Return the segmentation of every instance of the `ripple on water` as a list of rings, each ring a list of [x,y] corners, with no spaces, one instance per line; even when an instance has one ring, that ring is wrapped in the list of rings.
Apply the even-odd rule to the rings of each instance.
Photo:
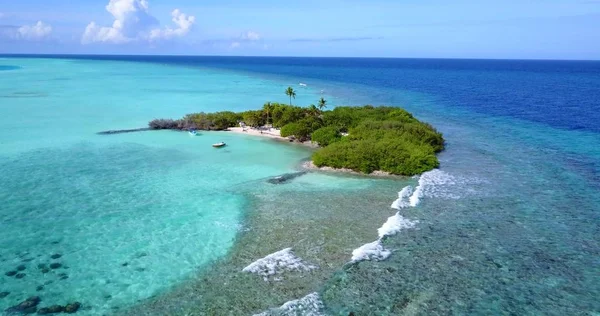
[[[46,97],[50,94],[44,92],[26,91],[20,91],[18,92],[13,92],[9,94],[6,94],[0,95],[0,98],[41,98]]]
[[[22,68],[18,66],[6,65],[0,65],[0,71],[5,71],[18,70],[22,69]]]
[[[209,182],[203,181],[189,164],[194,161],[194,157],[175,150],[164,150],[131,144],[102,147],[80,145],[65,149],[42,149],[9,158],[0,157],[0,199],[2,203],[0,210],[0,273],[0,292],[10,292],[0,302],[0,310],[4,310],[32,296],[41,296],[40,307],[79,301],[88,309],[79,313],[100,314],[150,296],[173,282],[179,281],[206,263],[224,254],[230,246],[237,231],[236,227],[222,227],[214,225],[216,221],[236,223],[244,202],[242,197],[216,189],[221,183],[217,180]],[[210,172],[199,171],[206,177],[211,177]]]

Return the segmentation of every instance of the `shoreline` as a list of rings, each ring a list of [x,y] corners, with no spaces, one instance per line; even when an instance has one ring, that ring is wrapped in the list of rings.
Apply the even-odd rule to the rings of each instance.
[[[203,315],[213,311],[227,310],[236,315],[251,315],[269,311],[273,308],[303,297],[320,289],[351,260],[353,249],[376,238],[378,228],[395,212],[389,208],[390,200],[397,198],[397,182],[384,182],[364,187],[350,185],[347,189],[354,194],[347,198],[348,191],[323,188],[313,191],[296,191],[290,195],[287,186],[278,186],[279,189],[266,192],[256,186],[249,186],[238,192],[248,199],[245,217],[232,246],[227,255],[208,265],[202,267],[195,273],[161,293],[115,312],[117,316],[172,315],[182,314]],[[290,250],[302,265],[311,269],[293,268],[288,261],[282,260],[270,270],[263,270],[266,274],[244,271],[245,267],[263,261],[265,257]],[[328,225],[314,225],[315,222],[322,221],[324,217],[339,219]],[[374,198],[364,200],[358,193],[366,192]],[[346,179],[351,184],[359,180]],[[275,188],[267,184],[261,184],[268,188]]]
[[[320,147],[316,144],[310,141],[302,142],[298,142],[293,140],[288,137],[284,137],[280,136],[280,130],[274,128],[270,128],[265,130],[263,130],[252,128],[248,128],[244,129],[240,127],[230,127],[225,131],[232,132],[238,134],[248,135],[262,137],[284,142],[286,142],[301,145],[315,149]]]
[[[404,178],[404,176],[396,175],[384,171],[378,170],[368,174],[355,171],[351,169],[344,168],[322,167],[317,167],[311,160],[302,162],[299,166],[299,168],[305,171],[318,171],[328,173],[337,173],[354,175],[366,177],[391,178]],[[260,130],[252,128],[248,128],[244,129],[240,127],[232,127],[227,129],[227,131],[240,134],[262,137],[309,147],[315,149],[320,148],[320,146],[310,141],[302,142],[293,141],[287,137],[280,136],[280,130],[272,128],[265,130]]]
[[[353,175],[365,177],[372,177],[394,179],[399,179],[410,178],[410,177],[392,174],[388,172],[378,170],[368,174],[355,171],[351,169],[344,168],[322,167],[318,167],[311,161],[305,161],[300,164],[300,168],[304,170],[311,171],[315,171],[327,173],[335,173]]]

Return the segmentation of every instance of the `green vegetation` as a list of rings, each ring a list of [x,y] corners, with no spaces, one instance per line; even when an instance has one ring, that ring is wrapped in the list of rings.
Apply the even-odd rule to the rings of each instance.
[[[346,168],[365,173],[370,173],[377,170],[389,172],[393,174],[410,176],[430,170],[439,166],[436,154],[444,149],[444,138],[431,125],[419,121],[408,112],[400,108],[367,106],[359,107],[337,107],[332,110],[323,111],[327,102],[322,97],[317,106],[311,105],[305,108],[296,106],[267,102],[262,109],[236,113],[227,111],[212,113],[200,113],[190,114],[179,120],[154,120],[149,124],[152,129],[187,129],[222,130],[236,126],[242,121],[249,126],[258,127],[271,124],[276,128],[281,128],[281,136],[289,137],[302,142],[309,140],[318,144],[321,148],[315,152],[312,158],[315,165],[319,167],[326,166],[337,168]],[[290,101],[295,94],[294,90],[288,87]]]
[[[327,101],[322,97],[321,97],[318,102],[318,107],[320,111],[321,109],[321,111],[327,107],[327,105],[326,107]]]
[[[335,126],[325,126],[327,127],[320,128],[313,132],[311,136],[311,140],[319,145],[324,147],[341,140],[342,136],[339,127]]]
[[[290,106],[292,106],[292,98],[294,98],[295,100],[296,94],[295,90],[291,87],[288,87],[285,92],[286,95],[290,97]]]
[[[415,175],[440,166],[435,154],[444,149],[444,141],[442,135],[428,124],[420,122],[409,113],[402,109],[390,107],[378,107],[366,106],[364,107],[340,107],[323,113],[324,127],[312,133],[314,140],[325,146],[313,155],[313,162],[317,167],[327,166],[338,168],[346,168],[361,172],[368,173],[379,170],[401,175]],[[340,132],[348,132],[348,136],[340,137]]]

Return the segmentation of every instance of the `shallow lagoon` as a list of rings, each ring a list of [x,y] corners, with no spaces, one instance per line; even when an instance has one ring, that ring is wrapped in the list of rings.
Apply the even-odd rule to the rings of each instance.
[[[182,115],[193,110],[213,110],[226,103],[237,110],[262,104],[264,96],[284,89],[272,83],[235,75],[129,63],[86,63],[78,61],[9,59],[22,68],[0,74],[0,95],[5,96],[2,106],[0,173],[1,222],[0,289],[11,293],[0,301],[1,311],[35,294],[42,298],[41,306],[81,301],[91,314],[104,313],[114,308],[130,305],[162,291],[227,253],[242,225],[243,212],[250,201],[238,190],[273,176],[292,171],[299,162],[311,154],[306,149],[227,133],[204,133],[194,138],[185,133],[161,131],[105,136],[95,135],[102,130],[145,126],[147,120],[157,117]],[[236,82],[244,89],[225,94],[223,88],[226,82]],[[23,279],[4,275],[24,264]],[[230,146],[215,150],[210,144],[225,140]],[[168,87],[155,79],[164,77],[176,77]],[[45,270],[51,263],[61,263],[61,268]],[[185,98],[195,86],[201,91]],[[59,259],[51,259],[52,254],[61,254]]]
[[[22,60],[2,59],[0,64],[23,66],[0,74],[0,94],[11,103],[3,102],[1,177],[9,186],[0,188],[2,200],[2,224],[13,221],[15,229],[4,234],[0,266],[5,270],[14,269],[25,258],[20,251],[30,251],[32,275],[18,280],[0,275],[2,287],[15,290],[0,303],[3,309],[33,294],[40,278],[59,278],[48,286],[45,303],[79,300],[91,307],[90,314],[115,310],[128,314],[254,314],[317,291],[328,313],[384,314],[588,314],[600,311],[596,297],[600,296],[598,227],[600,138],[593,130],[552,128],[576,120],[572,112],[564,122],[535,123],[506,115],[495,115],[507,104],[526,106],[522,98],[495,92],[494,71],[478,70],[477,83],[470,83],[460,66],[434,70],[415,68],[380,86],[352,82],[359,77],[368,81],[379,68],[314,66],[308,71],[296,62],[277,67],[250,62],[245,66],[204,62],[177,65],[80,60]],[[389,207],[405,185],[417,186],[417,179],[385,180],[310,174],[278,187],[264,181],[267,177],[294,171],[298,163],[310,154],[304,148],[220,133],[206,133],[197,138],[172,132],[154,132],[101,137],[93,134],[99,130],[141,127],[149,118],[178,116],[191,111],[253,108],[265,101],[264,95],[286,102],[281,90],[294,81],[309,83],[296,102],[306,104],[316,100],[322,88],[333,102],[400,104],[443,131],[449,147],[440,157],[444,179],[428,187],[419,205],[402,210],[402,215],[420,224],[382,242],[393,252],[388,260],[347,265],[354,249],[377,238],[377,229],[396,211]],[[275,281],[241,271],[249,263],[290,246],[305,262],[320,267],[305,273],[292,272]],[[541,77],[547,87],[563,82],[562,90],[585,91],[600,78],[593,70],[579,73],[575,66],[568,82],[560,80],[563,71],[546,70]],[[58,260],[70,268],[43,277],[34,263],[52,261],[47,257],[57,251],[64,255]],[[509,87],[522,80],[519,72],[505,71],[497,65]],[[494,107],[489,114],[480,104],[474,111],[468,105],[492,97]],[[578,94],[589,107],[590,99],[583,93],[562,96],[558,91],[555,99],[567,102]],[[222,151],[213,151],[209,144],[223,140],[233,145]],[[535,100],[536,91],[525,89],[529,101],[541,105],[549,96]],[[76,287],[80,284],[96,284],[94,292]],[[461,87],[453,100],[451,82]],[[63,118],[71,124],[53,124],[55,118]],[[61,281],[58,273],[68,273],[69,279]],[[479,97],[469,99],[469,89]],[[27,90],[19,83],[30,81]],[[43,121],[36,130],[30,126]],[[501,97],[512,99],[502,104]]]

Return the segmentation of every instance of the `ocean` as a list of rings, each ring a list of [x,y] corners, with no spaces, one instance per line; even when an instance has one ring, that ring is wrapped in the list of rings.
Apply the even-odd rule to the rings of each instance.
[[[0,56],[0,311],[33,296],[41,297],[40,307],[77,301],[82,303],[81,315],[249,315],[261,313],[299,315],[444,315],[449,314],[594,315],[600,312],[600,128],[600,61],[567,61],[228,57],[140,56]],[[311,156],[310,148],[223,132],[204,132],[195,137],[170,130],[99,136],[98,131],[144,127],[153,118],[178,118],[190,112],[256,109],[267,101],[287,103],[286,86],[297,89],[296,105],[310,105],[323,95],[331,105],[399,105],[443,132],[448,147],[439,155],[441,168],[418,177],[385,179],[312,172],[279,186],[268,182],[271,177],[297,171],[300,164]],[[216,151],[210,144],[224,140],[230,146]]]

